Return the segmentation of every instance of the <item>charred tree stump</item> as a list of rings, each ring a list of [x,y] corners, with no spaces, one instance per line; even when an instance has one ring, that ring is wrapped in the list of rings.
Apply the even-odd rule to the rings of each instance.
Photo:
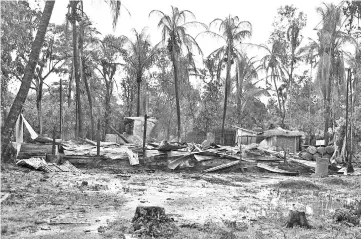
[[[293,228],[294,226],[298,226],[310,229],[311,228],[312,228],[309,224],[306,218],[305,212],[302,212],[290,210],[289,217],[288,222],[287,220],[286,227],[289,228]]]
[[[165,234],[172,234],[177,229],[173,222],[173,219],[168,217],[165,213],[165,209],[163,207],[155,206],[138,206],[136,209],[135,214],[132,220],[133,227],[135,232],[145,235],[152,236],[152,237],[165,236]]]

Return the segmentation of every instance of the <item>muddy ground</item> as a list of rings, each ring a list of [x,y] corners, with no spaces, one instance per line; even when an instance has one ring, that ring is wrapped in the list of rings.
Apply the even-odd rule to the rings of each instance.
[[[334,222],[333,215],[336,209],[341,207],[348,200],[361,200],[361,176],[343,176],[336,175],[321,179],[307,176],[290,177],[258,172],[242,172],[201,174],[196,172],[171,172],[153,171],[142,168],[125,168],[116,162],[106,167],[99,166],[88,168],[81,168],[82,174],[56,173],[45,173],[11,165],[6,166],[1,172],[1,195],[11,195],[1,204],[1,238],[136,238],[132,230],[131,220],[138,205],[148,205],[164,207],[168,215],[174,219],[177,229],[165,236],[169,238],[205,238],[209,239],[252,238],[361,238],[361,226],[354,226]],[[313,229],[293,228],[284,228],[290,208],[304,210]]]

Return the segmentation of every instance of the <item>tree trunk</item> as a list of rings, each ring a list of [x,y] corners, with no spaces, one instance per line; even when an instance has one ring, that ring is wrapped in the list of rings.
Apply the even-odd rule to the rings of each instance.
[[[109,134],[110,132],[110,126],[109,128],[110,122],[110,115],[111,109],[110,105],[111,95],[111,89],[110,91],[109,86],[107,86],[105,100],[105,134]]]
[[[106,96],[105,109],[105,132],[106,134],[110,133],[109,127],[110,121],[110,110],[111,112],[110,104],[110,100],[108,96]]]
[[[141,116],[140,115],[140,93],[141,81],[141,77],[137,77],[137,117]]]
[[[59,111],[60,115],[60,121],[59,128],[60,134],[59,132],[60,136],[60,139],[63,139],[63,94],[62,90],[63,92],[62,83],[62,78],[60,78],[59,93],[60,103],[60,107]]]
[[[7,118],[5,122],[4,129],[2,132],[2,159],[5,161],[9,159],[5,156],[8,154],[8,148],[10,141],[11,136],[16,123],[18,117],[21,112],[24,103],[27,97],[31,84],[34,74],[34,72],[44,40],[46,32],[52,13],[54,7],[55,1],[46,1],[45,5],[36,35],[35,39],[32,45],[31,51],[28,62],[25,69],[24,74],[20,88],[13,103]]]
[[[241,125],[242,121],[241,114],[242,110],[241,107],[242,109],[241,103],[242,105],[242,97],[243,81],[243,77],[240,77],[239,71],[238,68],[236,73],[237,85],[237,121],[238,125]]]
[[[177,123],[178,125],[177,136],[179,142],[181,138],[181,124],[180,105],[179,99],[178,84],[178,74],[177,59],[175,49],[176,49],[175,47],[174,38],[172,38],[172,58],[174,74],[175,92],[176,103],[177,117]]]
[[[84,33],[84,27],[83,22],[81,22],[80,27],[81,35],[80,33],[79,44],[79,49],[80,57],[79,55],[80,60],[81,68],[80,66],[81,72],[81,78],[85,85],[89,106],[89,113],[91,124],[91,139],[94,139],[95,135],[95,131],[94,127],[95,121],[94,123],[93,112],[92,99],[90,90],[88,82],[85,71],[86,67],[85,62],[83,51]]]
[[[226,143],[225,142],[225,136],[224,132],[225,128],[226,112],[227,108],[228,94],[230,80],[231,62],[231,43],[229,43],[227,51],[227,68],[225,85],[225,89],[224,104],[223,108],[222,127],[221,133],[222,137],[222,144]]]
[[[73,25],[73,51],[74,71],[76,87],[76,97],[77,107],[76,113],[77,117],[77,126],[76,130],[75,135],[76,138],[81,137],[83,137],[82,124],[83,124],[82,120],[82,116],[81,112],[82,112],[81,106],[80,91],[80,83],[79,68],[79,64],[78,59],[79,61],[78,50],[78,37],[76,24],[76,20],[74,19],[72,23]],[[72,4],[72,16],[75,17],[77,13],[76,12],[76,7],[78,3],[78,1],[73,1]]]
[[[281,117],[283,116],[281,104],[280,100],[280,96],[278,90],[275,76],[274,75],[274,70],[273,68],[271,74],[271,78],[273,78],[274,86],[276,91],[278,104],[279,105],[279,109]],[[283,127],[283,122],[280,124],[282,124],[281,126]]]
[[[37,89],[37,94],[36,103],[38,115],[39,133],[41,136],[43,133],[43,127],[42,110],[42,99],[43,91],[42,93],[43,87],[43,83],[44,79],[41,78],[41,76],[38,77],[39,83]]]
[[[89,105],[89,110],[91,125],[91,137],[93,140],[95,136],[95,132],[94,125],[95,125],[93,113],[93,109],[91,93],[87,78],[83,72],[83,79],[85,86],[86,91]],[[83,67],[84,69],[85,65],[83,62]]]

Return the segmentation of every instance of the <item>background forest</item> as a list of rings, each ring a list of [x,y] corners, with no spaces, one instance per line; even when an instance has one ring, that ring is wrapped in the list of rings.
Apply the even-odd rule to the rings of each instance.
[[[55,2],[46,2],[44,9],[22,1],[1,1],[1,116],[3,142],[7,142],[20,110],[38,133],[51,135],[55,125],[58,134],[61,126],[63,139],[81,137],[94,138],[96,126],[99,119],[103,137],[110,132],[110,125],[124,132],[123,119],[129,116],[143,116],[147,107],[150,116],[158,120],[158,139],[188,141],[197,135],[238,125],[244,128],[264,130],[276,127],[301,130],[308,134],[308,140],[325,138],[327,142],[333,140],[343,140],[346,122],[346,106],[351,115],[348,119],[357,143],[361,140],[361,100],[359,96],[361,73],[360,23],[361,1],[343,1],[336,5],[327,3],[320,5],[317,11],[322,20],[316,27],[318,39],[309,39],[303,36],[303,30],[307,23],[307,15],[292,5],[280,6],[273,22],[273,30],[266,44],[252,44],[252,23],[236,16],[220,16],[209,23],[198,22],[195,15],[189,10],[170,7],[166,13],[156,9],[150,12],[149,17],[157,20],[162,42],[151,42],[147,28],[135,29],[128,35],[101,35],[87,14],[82,1],[70,1],[63,25],[48,24]],[[201,38],[216,39],[223,44],[208,55],[203,55],[202,46],[197,41]],[[107,1],[116,26],[123,4],[118,1]],[[39,57],[34,57],[37,45]],[[249,53],[257,51],[257,57]],[[37,38],[43,32],[45,36]]]

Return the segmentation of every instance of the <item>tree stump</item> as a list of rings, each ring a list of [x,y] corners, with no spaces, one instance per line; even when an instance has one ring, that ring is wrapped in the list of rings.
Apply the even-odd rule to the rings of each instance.
[[[135,214],[132,220],[133,226],[135,232],[140,234],[154,237],[172,235],[177,229],[173,222],[174,220],[170,218],[165,214],[165,210],[163,207],[155,206],[138,206],[136,209]]]
[[[289,228],[293,228],[294,226],[298,226],[310,229],[311,228],[312,228],[309,224],[306,218],[305,212],[302,212],[290,210],[289,217],[288,222],[287,220],[286,227]]]
[[[308,152],[313,155],[314,154],[317,152],[317,148],[313,146],[309,146],[307,149],[307,153]]]

